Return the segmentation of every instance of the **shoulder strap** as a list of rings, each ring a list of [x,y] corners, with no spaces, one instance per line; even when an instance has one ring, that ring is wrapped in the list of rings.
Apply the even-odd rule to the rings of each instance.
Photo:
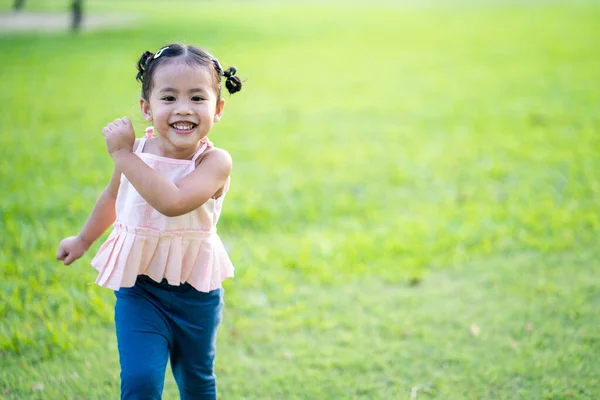
[[[139,141],[138,142],[137,147],[134,153],[135,154],[141,154],[143,150],[146,140],[146,138],[141,138],[137,140]]]
[[[192,162],[195,164],[196,161],[201,154],[205,151],[208,146],[207,143],[203,143],[199,150],[195,153],[192,159]]]

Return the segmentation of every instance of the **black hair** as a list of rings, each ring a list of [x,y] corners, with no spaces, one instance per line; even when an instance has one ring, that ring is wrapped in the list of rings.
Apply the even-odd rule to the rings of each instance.
[[[141,96],[148,101],[153,85],[153,76],[158,66],[173,58],[182,57],[190,65],[198,65],[207,68],[213,79],[215,94],[216,92],[218,101],[221,97],[221,76],[225,77],[225,86],[230,94],[240,91],[242,87],[242,80],[236,75],[237,69],[233,66],[224,71],[218,60],[208,52],[198,47],[189,45],[175,43],[164,47],[155,53],[146,50],[141,56],[137,65],[138,72],[135,80],[142,82]]]

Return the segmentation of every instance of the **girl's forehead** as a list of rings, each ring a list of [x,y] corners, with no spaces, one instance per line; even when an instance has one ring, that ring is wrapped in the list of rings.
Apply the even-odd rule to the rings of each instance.
[[[207,67],[195,64],[191,64],[182,60],[174,60],[174,61],[161,64],[156,70],[154,74],[154,83],[155,87],[165,85],[181,85],[185,86],[210,85],[212,84],[212,77]]]

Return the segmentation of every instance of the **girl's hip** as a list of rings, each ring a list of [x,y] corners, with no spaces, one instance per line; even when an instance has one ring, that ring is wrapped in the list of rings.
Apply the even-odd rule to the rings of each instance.
[[[175,315],[180,318],[195,320],[209,318],[216,313],[220,313],[223,306],[224,289],[220,288],[207,292],[202,292],[197,290],[188,283],[182,283],[180,286],[170,285],[165,278],[161,282],[157,282],[145,275],[141,275],[137,277],[135,285],[130,288],[122,288],[114,292],[118,302],[134,301],[137,302],[146,302],[159,309],[164,313],[170,315]]]

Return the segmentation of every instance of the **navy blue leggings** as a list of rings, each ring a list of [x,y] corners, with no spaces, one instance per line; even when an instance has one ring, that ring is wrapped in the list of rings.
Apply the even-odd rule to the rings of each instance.
[[[161,399],[167,363],[170,357],[171,366],[182,400],[213,400],[217,398],[216,389],[216,380],[213,369],[217,328],[221,320],[223,301],[223,289],[217,289],[208,293],[200,292],[189,285],[171,286],[164,279],[160,284],[143,275],[138,277],[135,286],[131,288],[122,288],[116,292],[115,321],[121,369],[121,399],[132,400],[148,400]]]

